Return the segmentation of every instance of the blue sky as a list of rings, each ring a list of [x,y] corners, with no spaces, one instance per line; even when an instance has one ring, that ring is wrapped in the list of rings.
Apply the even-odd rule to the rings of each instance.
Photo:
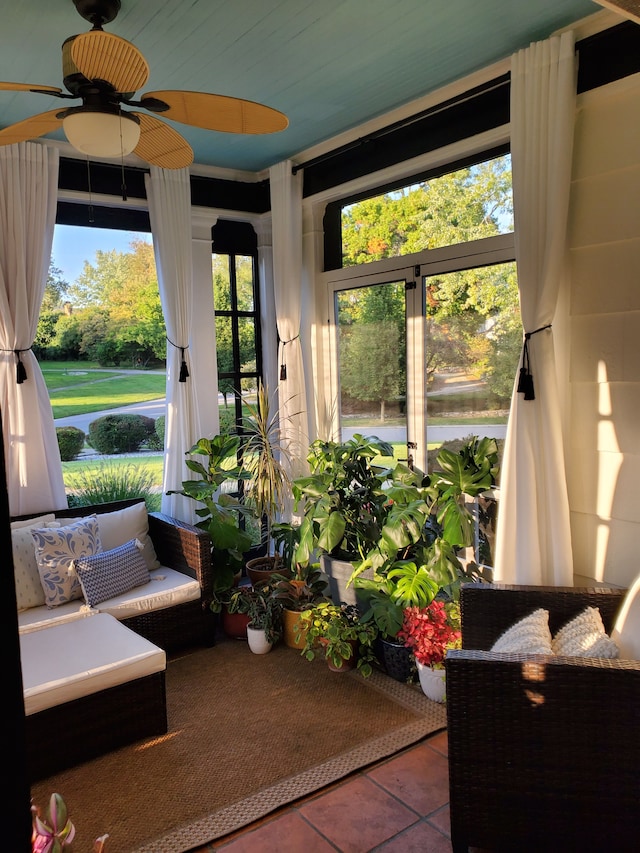
[[[53,265],[63,271],[62,278],[70,284],[74,282],[83,270],[84,260],[94,263],[96,251],[101,250],[106,251],[112,249],[123,252],[129,251],[131,240],[135,238],[144,239],[151,243],[151,234],[143,233],[86,227],[55,225],[52,253]]]

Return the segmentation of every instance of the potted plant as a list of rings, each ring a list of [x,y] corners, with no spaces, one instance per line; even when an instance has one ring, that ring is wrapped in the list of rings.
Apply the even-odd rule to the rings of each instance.
[[[264,653],[270,651],[271,647],[280,637],[282,633],[282,603],[274,596],[275,584],[272,580],[260,582],[252,586],[240,586],[231,592],[228,608],[231,613],[242,613],[248,615],[247,635],[250,649],[256,653]]]
[[[423,691],[429,698],[440,702],[444,701],[445,691],[445,676],[444,661],[448,649],[461,648],[460,611],[458,602],[435,599],[425,608],[411,607],[405,609],[402,627],[397,636],[412,651],[417,665],[420,683]]]
[[[346,442],[316,440],[311,444],[307,458],[310,469],[310,475],[294,479],[292,486],[296,510],[302,509],[303,517],[296,561],[305,566],[316,554],[320,556],[321,567],[329,578],[331,596],[335,602],[355,603],[355,591],[346,586],[353,569],[353,562],[362,560],[379,537],[386,517],[388,497],[383,486],[390,478],[390,468],[374,464],[373,460],[379,457],[393,457],[393,447],[379,438],[356,434]]]
[[[263,383],[259,381],[255,405],[245,400],[242,404],[249,410],[249,415],[243,418],[241,425],[242,466],[245,473],[243,487],[245,504],[253,508],[264,532],[262,543],[265,548],[265,554],[247,561],[247,573],[252,582],[267,579],[270,573],[289,574],[290,570],[274,541],[273,533],[278,515],[291,499],[291,480],[288,472],[289,454],[281,439],[280,429],[277,411],[272,415],[269,391]]]
[[[373,644],[376,634],[375,626],[371,622],[367,623],[362,622],[356,605],[344,603],[337,604],[325,601],[315,605],[301,614],[299,630],[304,637],[304,643],[301,653],[309,660],[314,660],[318,649],[322,650],[330,668],[335,671],[342,671],[356,667],[365,678],[371,675],[374,659]]]
[[[186,453],[190,456],[205,456],[206,464],[194,459],[187,459],[186,464],[189,469],[199,475],[199,479],[186,480],[182,482],[182,489],[168,492],[184,495],[203,505],[195,510],[200,519],[195,526],[207,531],[211,537],[214,574],[211,607],[214,612],[219,613],[242,572],[244,561],[244,555],[251,545],[251,537],[245,528],[245,523],[253,514],[252,510],[241,502],[236,495],[222,488],[226,485],[235,486],[249,475],[238,462],[240,437],[232,435],[217,435],[211,438],[201,438]]]
[[[293,648],[301,648],[304,644],[304,639],[297,627],[302,613],[317,603],[328,600],[326,595],[327,589],[326,581],[318,568],[314,566],[303,567],[299,566],[295,577],[290,579],[282,578],[275,585],[274,595],[282,607],[283,629],[283,638],[286,645]]]

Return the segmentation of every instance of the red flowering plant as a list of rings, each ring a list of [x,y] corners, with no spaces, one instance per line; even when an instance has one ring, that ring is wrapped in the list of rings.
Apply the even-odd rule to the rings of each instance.
[[[434,599],[427,607],[421,608],[413,606],[404,609],[402,629],[398,633],[398,640],[411,650],[416,661],[425,666],[441,669],[448,649],[461,648],[460,613],[458,602]]]

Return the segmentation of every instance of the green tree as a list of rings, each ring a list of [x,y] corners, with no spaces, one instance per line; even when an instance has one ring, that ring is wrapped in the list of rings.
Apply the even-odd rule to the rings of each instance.
[[[160,299],[152,245],[141,239],[132,239],[129,252],[97,250],[94,263],[85,260],[82,273],[69,289],[76,313],[81,317],[82,337],[80,352],[103,364],[129,362],[133,364],[146,364],[152,359],[164,359],[166,352],[166,332]]]
[[[62,276],[62,270],[54,265],[53,257],[50,260],[48,274],[35,337],[33,346],[34,352],[39,359],[46,357],[47,351],[55,335],[57,322],[65,308],[64,300],[69,286],[67,281]]]
[[[512,228],[511,172],[509,157],[500,157],[489,161],[351,205],[343,210],[342,226],[344,264],[349,265],[441,247],[497,235]],[[454,272],[431,277],[426,282],[427,360],[425,366],[427,380],[447,366],[464,369],[491,380],[495,387],[505,387],[499,376],[504,370],[513,376],[517,359],[507,368],[508,354],[514,347],[506,347],[505,329],[520,313],[515,264],[503,264]],[[369,357],[381,365],[384,360],[384,352],[371,337]],[[493,327],[501,338],[487,336]],[[509,325],[511,337],[516,334]]]
[[[340,336],[340,381],[343,392],[358,400],[378,403],[381,422],[385,420],[387,402],[406,395],[406,356],[404,284],[391,283],[383,286],[348,291],[339,298]]]

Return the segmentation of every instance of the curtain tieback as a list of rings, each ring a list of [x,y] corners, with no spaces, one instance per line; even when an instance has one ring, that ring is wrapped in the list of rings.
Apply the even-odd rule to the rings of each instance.
[[[289,344],[298,339],[299,339],[300,335],[298,334],[292,338],[288,340],[281,340],[280,342],[283,348],[283,360],[280,366],[280,380],[286,380],[287,377],[286,364],[284,361],[284,347]]]
[[[177,349],[179,349],[181,353],[181,362],[179,378],[179,383],[185,383],[190,374],[188,370],[185,358],[185,350],[188,349],[188,346],[184,347],[178,345],[173,342],[167,337],[167,342]]]
[[[26,369],[21,359],[21,353],[30,351],[31,347],[21,349],[2,349],[1,352],[13,352],[16,356],[17,360],[16,367],[16,380],[17,384],[22,384],[28,379]]]
[[[530,368],[529,349],[528,345],[531,337],[540,332],[552,328],[550,323],[531,332],[525,332],[522,355],[522,365],[520,369],[519,378],[517,389],[517,393],[524,393],[524,400],[534,400],[535,396],[533,378]]]

